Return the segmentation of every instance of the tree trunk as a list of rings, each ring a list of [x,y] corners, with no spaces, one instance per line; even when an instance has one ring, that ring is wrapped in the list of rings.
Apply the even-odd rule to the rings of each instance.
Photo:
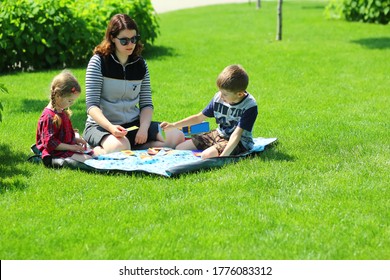
[[[277,15],[277,33],[276,40],[282,40],[282,8],[283,0],[278,0]]]
[[[261,7],[261,0],[257,0],[257,9],[260,9]]]

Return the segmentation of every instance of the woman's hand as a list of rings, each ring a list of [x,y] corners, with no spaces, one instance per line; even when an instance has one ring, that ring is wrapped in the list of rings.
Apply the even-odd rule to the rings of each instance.
[[[109,130],[110,133],[114,136],[118,138],[120,138],[126,136],[126,135],[128,131],[126,129],[119,125],[112,125]]]
[[[145,144],[147,142],[148,138],[148,131],[147,129],[139,128],[139,129],[136,135],[135,140],[135,144],[138,145]]]

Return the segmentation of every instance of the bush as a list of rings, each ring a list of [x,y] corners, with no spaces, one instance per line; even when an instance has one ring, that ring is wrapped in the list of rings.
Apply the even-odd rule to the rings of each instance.
[[[138,25],[143,42],[148,46],[152,44],[159,34],[159,26],[155,12],[150,0],[136,0],[126,1],[108,0],[104,1],[100,0],[86,0],[82,1],[73,1],[72,8],[78,16],[82,18],[87,24],[87,28],[91,33],[93,44],[93,46],[97,45],[104,37],[104,33],[107,27],[108,22],[113,15],[120,13],[125,13],[134,18]]]
[[[14,1],[5,1],[0,4],[0,59],[0,72],[19,69],[30,70],[70,67],[85,65],[92,53],[93,48],[103,39],[108,20],[116,13],[127,13],[137,21],[143,41],[147,45],[151,44],[157,38],[159,26],[150,0],[116,1],[104,1],[96,0],[86,1],[64,0],[42,0],[38,1],[26,0],[18,0]]]
[[[343,15],[344,1],[345,0],[330,0],[328,5],[325,8],[325,15],[327,18],[334,19],[345,19],[345,16]]]
[[[388,24],[390,21],[390,0],[333,0],[326,6],[326,13],[328,17],[333,18],[343,18],[349,21],[358,21],[362,22],[373,23]]]
[[[68,1],[58,1],[52,0],[39,3],[27,0],[18,0],[9,5],[9,1],[2,4],[0,16],[2,31],[0,45],[3,53],[0,57],[1,70],[18,68],[27,69],[31,68],[38,69],[43,69],[55,66],[67,65],[71,66],[75,65],[83,59],[85,54],[85,44],[83,44],[83,33],[73,31],[75,30],[86,30],[85,24],[81,19],[74,16],[71,10],[66,5]]]

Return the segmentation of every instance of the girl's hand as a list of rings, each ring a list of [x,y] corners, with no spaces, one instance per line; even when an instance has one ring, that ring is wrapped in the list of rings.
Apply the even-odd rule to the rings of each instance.
[[[77,153],[84,153],[85,149],[85,146],[80,145],[78,144],[74,144],[76,145],[71,145],[69,149],[70,150]]]
[[[77,138],[75,139],[77,144],[80,145],[84,146],[85,147],[87,143],[83,138]]]

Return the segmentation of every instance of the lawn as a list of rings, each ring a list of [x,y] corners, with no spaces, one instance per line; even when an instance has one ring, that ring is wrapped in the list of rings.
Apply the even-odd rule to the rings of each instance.
[[[216,170],[184,175],[176,179],[140,174],[98,174],[72,170],[55,170],[26,162],[30,145],[34,142],[37,121],[48,100],[50,81],[59,70],[30,73],[1,74],[0,80],[10,91],[0,95],[3,119],[0,126],[0,259],[244,259],[312,259],[316,260],[341,259],[390,259],[390,201],[389,174],[390,30],[388,26],[328,20],[323,17],[325,2],[285,2],[283,8],[283,41],[276,41],[276,1],[263,3],[259,11],[253,3],[221,5],[176,11],[159,15],[161,33],[154,46],[145,52],[151,74],[156,120],[173,121],[202,110],[216,91],[215,78],[225,66],[235,63],[242,64],[250,76],[249,90],[259,102],[259,115],[253,132],[255,137],[278,137],[280,144],[260,155]],[[85,122],[85,95],[72,108],[74,126],[82,130]],[[72,69],[84,88],[85,68]]]

